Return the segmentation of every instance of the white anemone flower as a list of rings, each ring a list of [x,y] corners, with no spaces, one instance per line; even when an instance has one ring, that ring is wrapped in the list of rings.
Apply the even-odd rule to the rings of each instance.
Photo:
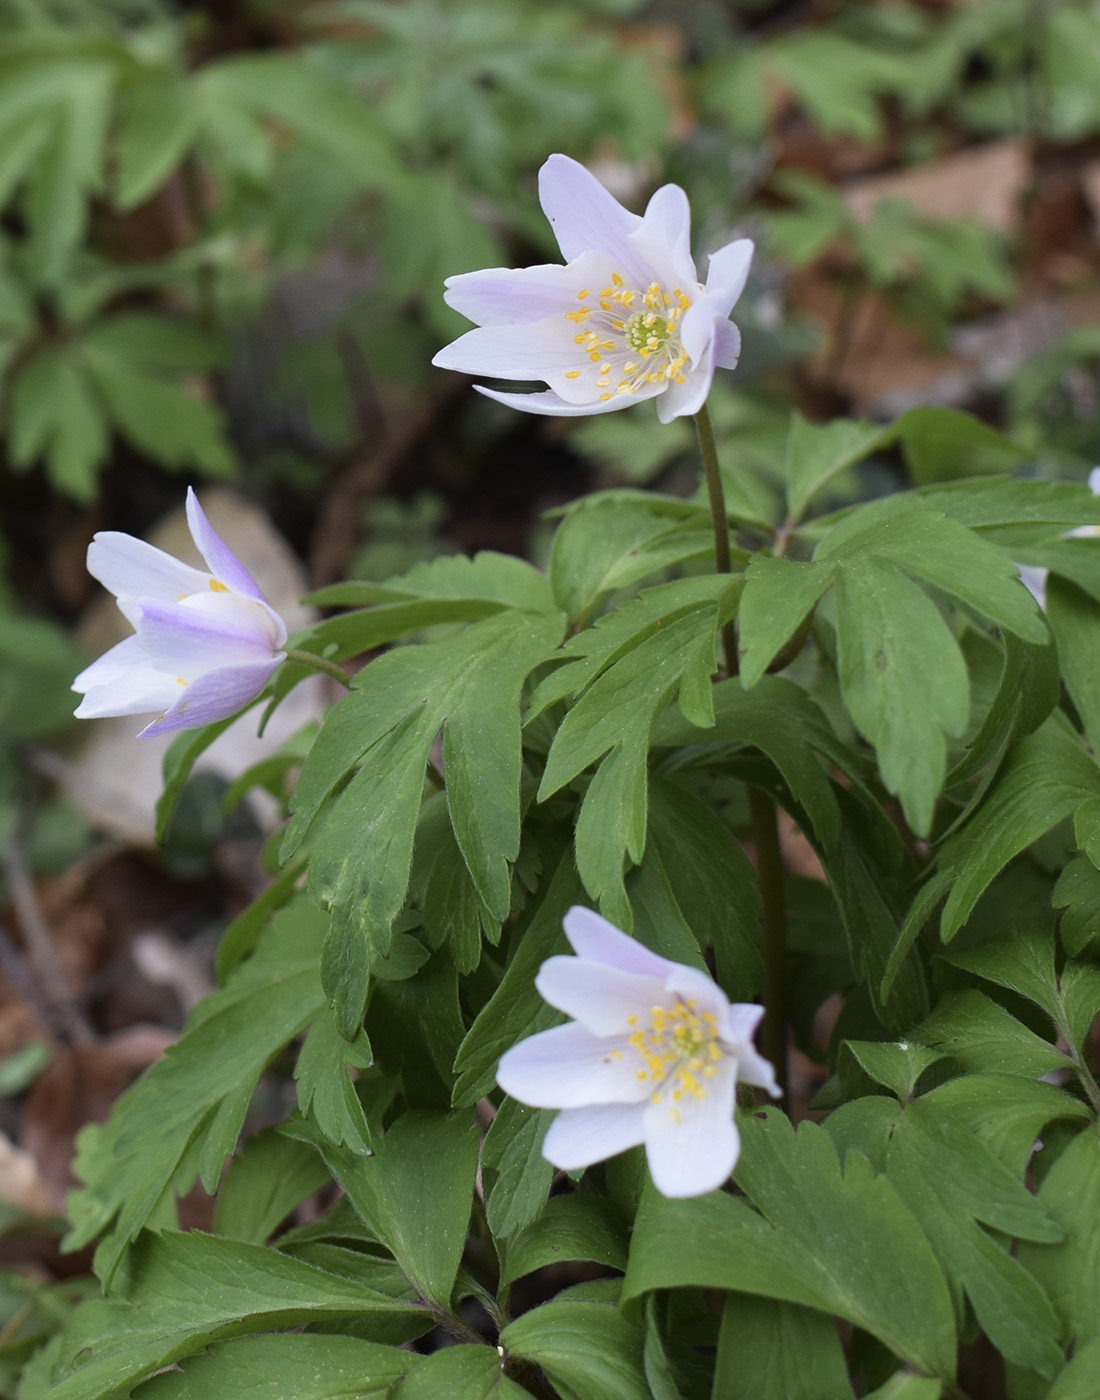
[[[447,278],[445,301],[478,326],[444,348],[433,359],[435,366],[503,379],[543,381],[550,386],[547,392],[513,393],[477,386],[478,391],[507,405],[535,414],[573,416],[614,411],[655,396],[661,422],[697,413],[706,400],[716,367],[735,368],[740,354],[740,332],[728,318],[746,282],[754,245],[747,238],[732,242],[710,255],[706,284],[700,284],[690,250],[690,211],[684,190],[670,183],[653,194],[643,217],[626,210],[580,163],[556,153],[546,160],[539,174],[540,201],[556,235],[566,265],[547,264],[520,269],[489,269]]]
[[[544,1000],[575,1019],[524,1040],[502,1057],[496,1074],[499,1085],[516,1100],[535,1107],[561,1109],[544,1139],[543,1156],[564,1171],[582,1168],[643,1143],[654,1185],[666,1197],[694,1197],[718,1188],[728,1179],[739,1156],[740,1140],[733,1116],[737,1080],[780,1094],[772,1065],[757,1052],[751,1041],[764,1010],[759,1005],[733,1004],[704,972],[657,956],[588,908],[573,907],[564,918],[564,929],[577,957],[555,956],[543,963],[535,983]]]
[[[186,509],[191,535],[210,572],[203,572],[126,533],[97,532],[86,554],[88,571],[115,596],[120,609],[135,629],[135,635],[117,644],[76,677],[71,688],[84,696],[75,713],[80,719],[156,712],[157,718],[140,731],[139,738],[199,727],[234,714],[259,695],[285,656],[286,626],[265,599],[254,579],[211,526],[192,489],[188,489]]]
[[[1049,571],[1043,566],[1017,564],[1017,569],[1023,583],[1042,608],[1046,609],[1046,585]],[[1091,537],[1100,534],[1100,526],[1086,525],[1073,528],[1066,532],[1065,538]],[[1100,466],[1092,470],[1088,479],[1088,485],[1094,496],[1100,496]]]

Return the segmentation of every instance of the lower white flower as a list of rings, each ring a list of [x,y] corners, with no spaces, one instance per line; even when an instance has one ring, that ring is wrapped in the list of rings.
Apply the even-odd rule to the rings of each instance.
[[[733,1004],[704,972],[657,956],[588,908],[573,907],[564,918],[564,930],[577,956],[556,956],[543,963],[535,984],[545,1000],[574,1020],[524,1040],[500,1059],[497,1083],[516,1100],[535,1107],[561,1109],[543,1141],[543,1156],[565,1171],[584,1167],[644,1143],[653,1183],[664,1196],[681,1198],[704,1194],[724,1184],[739,1156],[740,1142],[733,1115],[737,1080],[780,1094],[772,1065],[757,1052],[751,1041],[764,1010],[759,1005]]]

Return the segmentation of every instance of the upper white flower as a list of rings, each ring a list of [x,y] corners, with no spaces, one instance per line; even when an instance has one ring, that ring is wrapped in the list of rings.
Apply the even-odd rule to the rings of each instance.
[[[749,239],[736,240],[710,255],[706,285],[700,284],[690,250],[690,209],[683,189],[666,184],[653,195],[643,217],[626,210],[583,166],[562,154],[550,155],[539,173],[540,204],[553,227],[566,265],[542,265],[521,269],[491,269],[447,278],[445,301],[478,325],[435,355],[435,366],[505,379],[540,380],[551,386],[548,392],[516,394],[476,386],[484,394],[510,406],[540,414],[568,416],[613,411],[657,395],[661,422],[698,412],[707,397],[715,367],[734,368],[740,353],[740,333],[728,317],[745,284],[754,246]]]
[[[658,1190],[667,1197],[691,1197],[716,1189],[728,1180],[741,1146],[733,1115],[737,1080],[780,1094],[772,1066],[755,1049],[751,1040],[764,1010],[758,1005],[732,1004],[707,974],[655,955],[590,909],[574,906],[565,917],[564,929],[577,957],[556,956],[543,963],[535,984],[545,1000],[575,1020],[524,1040],[501,1058],[496,1080],[509,1095],[528,1105],[562,1110],[547,1132],[542,1154],[565,1171],[584,1167],[644,1142],[651,1175]]]
[[[252,577],[211,526],[192,489],[188,489],[186,511],[192,537],[209,570],[207,574],[140,540],[121,532],[97,532],[87,552],[87,570],[115,596],[119,606],[136,633],[112,648],[75,678],[72,688],[84,694],[75,716],[87,718],[157,712],[158,718],[140,731],[140,737],[197,727],[231,715],[257,696],[283,659],[287,631],[282,619],[269,605]]]

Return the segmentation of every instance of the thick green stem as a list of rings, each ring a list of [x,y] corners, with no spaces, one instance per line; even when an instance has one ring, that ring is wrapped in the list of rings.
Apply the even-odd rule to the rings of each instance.
[[[286,651],[287,659],[306,666],[331,677],[346,688],[350,688],[351,684],[350,680],[344,671],[335,663],[316,654],[292,648]]]
[[[787,1010],[784,877],[775,801],[759,788],[748,787],[752,835],[755,848],[762,907],[762,954],[764,966],[763,1002],[765,1010],[760,1037],[760,1052],[773,1064],[782,1094],[782,1107],[788,1109]]]
[[[700,454],[703,464],[713,525],[716,568],[719,573],[732,573],[728,519],[713,429],[705,402],[694,418]],[[728,622],[721,628],[725,668],[728,675],[735,675],[737,668],[737,652],[732,622]]]

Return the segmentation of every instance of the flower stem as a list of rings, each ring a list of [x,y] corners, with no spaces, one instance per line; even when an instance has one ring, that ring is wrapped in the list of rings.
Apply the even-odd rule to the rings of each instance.
[[[760,1038],[761,1053],[773,1064],[782,1094],[781,1103],[785,1110],[789,1109],[788,1088],[786,956],[785,931],[785,901],[782,857],[778,829],[776,804],[769,794],[752,786],[747,788],[762,907],[762,954],[764,965],[763,1003],[765,1011]]]
[[[713,429],[705,402],[694,418],[700,455],[703,464],[713,525],[716,568],[718,572],[728,574],[732,572],[728,519]],[[725,667],[728,676],[735,674],[737,669],[737,651],[732,622],[728,622],[721,628]]]
[[[286,658],[290,660],[327,675],[345,687],[350,689],[351,683],[345,672],[335,663],[314,653],[292,648],[286,650]]]

